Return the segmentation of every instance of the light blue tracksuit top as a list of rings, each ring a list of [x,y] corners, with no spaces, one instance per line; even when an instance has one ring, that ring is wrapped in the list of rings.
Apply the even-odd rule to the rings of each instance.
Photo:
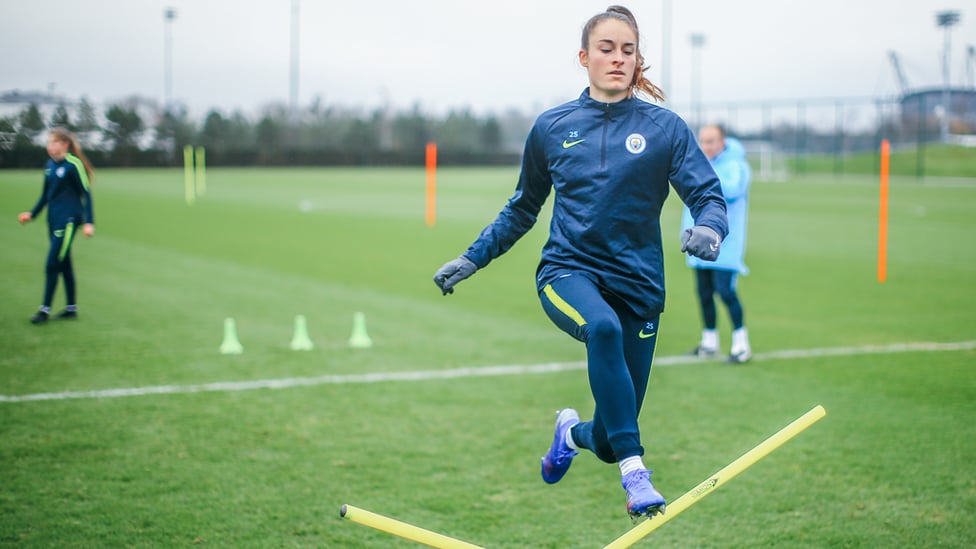
[[[720,254],[716,261],[708,262],[689,255],[686,263],[691,267],[733,271],[743,274],[748,274],[748,269],[744,262],[747,231],[748,193],[751,181],[751,172],[743,146],[736,138],[725,137],[726,148],[718,155],[710,160],[712,167],[719,177],[726,204],[729,232],[721,245]],[[685,206],[682,223],[682,232],[694,225],[690,210]]]
[[[619,297],[642,318],[652,318],[663,310],[665,298],[663,255],[659,217],[671,185],[692,211],[699,225],[707,225],[724,237],[727,232],[725,205],[717,177],[686,124],[671,111],[633,97],[609,105],[590,98],[588,87],[577,99],[547,111],[538,117],[527,139],[517,190],[493,223],[486,227],[464,255],[481,268],[506,251],[532,227],[550,191],[556,191],[549,238],[544,247],[536,278],[539,290],[566,271],[588,272],[602,291]]]

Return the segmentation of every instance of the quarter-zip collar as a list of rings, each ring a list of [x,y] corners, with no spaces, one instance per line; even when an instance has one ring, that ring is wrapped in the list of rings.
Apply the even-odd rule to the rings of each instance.
[[[598,101],[592,98],[589,93],[590,88],[588,86],[582,93],[578,100],[580,107],[586,109],[593,109],[599,112],[602,119],[602,135],[600,151],[600,166],[601,170],[606,170],[607,166],[607,148],[611,122],[617,120],[622,116],[630,112],[635,108],[637,100],[632,96],[617,102],[609,103]]]
[[[637,101],[633,95],[622,100],[612,103],[608,103],[595,100],[589,94],[590,88],[586,87],[578,99],[580,107],[594,108],[599,110],[612,116],[616,114],[620,114],[632,110]]]

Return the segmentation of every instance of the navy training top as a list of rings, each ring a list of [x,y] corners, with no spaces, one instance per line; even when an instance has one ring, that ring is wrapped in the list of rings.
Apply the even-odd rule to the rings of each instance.
[[[685,122],[672,111],[632,97],[610,104],[592,100],[587,87],[579,98],[549,110],[539,116],[527,137],[519,179],[514,193],[493,223],[487,226],[463,255],[482,268],[512,247],[533,225],[552,188],[556,190],[549,238],[543,248],[537,275],[538,291],[566,270],[587,272],[604,292],[620,297],[642,318],[652,318],[664,310],[665,293],[660,214],[671,184],[691,211],[696,223],[712,228],[724,239],[728,231],[725,203],[718,178]]]
[[[71,219],[77,224],[94,223],[93,205],[87,172],[82,161],[74,155],[68,154],[61,162],[50,158],[45,167],[44,186],[40,198],[30,213],[32,218],[36,218],[46,205],[48,209],[48,224],[53,229],[63,228]]]

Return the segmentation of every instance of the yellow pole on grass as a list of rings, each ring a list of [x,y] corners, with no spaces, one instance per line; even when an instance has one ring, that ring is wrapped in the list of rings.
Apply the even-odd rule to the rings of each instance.
[[[702,482],[694,488],[666,506],[665,513],[642,522],[603,548],[605,549],[621,549],[629,547],[655,530],[742,472],[825,416],[826,412],[822,406],[818,405],[761,443],[757,446]]]

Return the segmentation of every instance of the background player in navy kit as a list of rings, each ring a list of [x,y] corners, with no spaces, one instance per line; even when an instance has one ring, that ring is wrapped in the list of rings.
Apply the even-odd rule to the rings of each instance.
[[[50,158],[45,167],[44,186],[40,197],[33,209],[19,214],[19,222],[23,224],[35,218],[47,205],[50,246],[46,264],[46,280],[42,306],[31,318],[32,323],[39,324],[48,321],[54,293],[59,276],[63,276],[68,306],[56,316],[60,318],[77,318],[76,287],[70,252],[76,229],[80,225],[85,236],[90,237],[95,233],[93,207],[90,189],[90,182],[93,171],[75,136],[64,128],[55,128],[49,131],[47,150]]]
[[[613,6],[591,18],[583,28],[579,61],[588,71],[589,86],[577,99],[541,114],[529,132],[516,191],[493,223],[486,227],[464,254],[440,267],[433,279],[446,296],[456,285],[506,251],[532,227],[551,189],[556,190],[550,232],[537,273],[537,286],[544,311],[557,326],[587,346],[589,384],[596,404],[592,420],[580,423],[577,411],[567,408],[558,412],[553,442],[542,462],[542,477],[548,484],[560,481],[580,447],[588,449],[604,462],[619,464],[629,514],[635,516],[663,511],[665,500],[650,483],[650,473],[643,464],[638,419],[648,381],[665,291],[659,212],[669,192],[669,181],[692,212],[697,224],[682,239],[682,251],[710,260],[718,256],[721,240],[727,233],[726,211],[718,180],[686,124],[672,112],[635,98],[636,90],[660,100],[664,94],[643,76],[644,66],[636,20],[627,8]]]

